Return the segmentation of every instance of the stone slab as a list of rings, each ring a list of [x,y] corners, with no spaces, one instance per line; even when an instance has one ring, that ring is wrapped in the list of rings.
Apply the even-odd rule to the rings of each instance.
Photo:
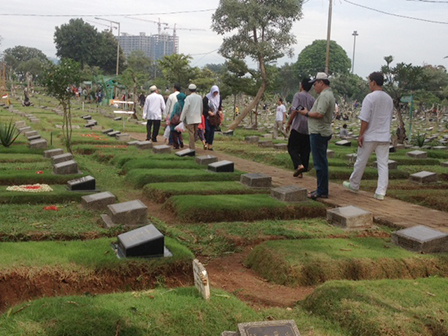
[[[193,262],[193,269],[194,283],[200,294],[205,300],[209,300],[210,298],[210,285],[209,281],[208,274],[204,266],[200,263],[198,259],[194,259]]]
[[[130,134],[124,133],[119,133],[121,134],[117,134],[116,137],[117,141],[121,141],[125,142],[130,141],[131,137],[130,138]]]
[[[392,239],[393,243],[408,250],[422,253],[427,253],[448,252],[448,234],[442,232],[422,225],[418,225],[413,227],[397,231],[392,234]]]
[[[92,191],[96,190],[96,182],[95,178],[89,175],[87,176],[76,179],[68,181],[67,182],[67,188],[72,191]]]
[[[150,141],[137,141],[135,145],[138,149],[151,149],[153,146],[152,142]]]
[[[327,158],[334,158],[335,156],[335,152],[332,150],[327,149]]]
[[[434,150],[444,150],[448,149],[448,147],[446,146],[435,146],[431,148]]]
[[[29,118],[30,122],[33,124],[39,123],[41,121],[39,119],[35,118]]]
[[[174,154],[177,156],[182,157],[189,156],[193,156],[194,158],[195,154],[195,150],[191,149],[184,149],[179,151],[178,151]]]
[[[32,128],[29,126],[25,126],[23,127],[19,127],[18,129],[20,133],[25,133],[29,131],[32,131]]]
[[[273,147],[275,150],[283,150],[283,151],[287,150],[287,144],[285,143],[281,143],[279,144],[274,144]]]
[[[337,141],[335,144],[339,146],[342,146],[351,147],[352,144],[351,141],[345,140],[339,140],[341,141]]]
[[[392,160],[388,160],[388,166],[389,170],[393,170],[398,169],[398,163],[396,161]],[[377,168],[377,161],[374,161],[373,163],[373,167]]]
[[[97,193],[90,195],[83,196],[81,199],[81,204],[85,209],[94,210],[103,210],[107,209],[107,205],[112,204],[116,202],[116,196],[111,193],[108,191],[105,192]]]
[[[347,206],[327,210],[327,221],[332,224],[338,226],[349,229],[360,229],[371,228],[373,224],[373,215],[372,213],[357,207],[351,206]]]
[[[52,161],[53,165],[61,162],[73,160],[73,155],[70,153],[64,153],[62,154],[53,156],[52,159]]]
[[[29,146],[30,149],[46,149],[48,146],[48,144],[46,140],[44,139],[38,139],[30,141]]]
[[[241,336],[300,336],[300,333],[294,320],[276,320],[272,321],[266,321],[254,322],[242,323],[238,324],[238,334]]]
[[[73,174],[77,174],[78,172],[78,165],[74,160],[71,160],[62,162],[53,165],[53,173],[56,174],[60,175]]]
[[[259,136],[246,136],[245,139],[245,141],[252,143],[257,143],[259,140]]]
[[[271,197],[272,197],[284,202],[300,202],[308,200],[307,195],[307,189],[293,185],[289,185],[291,186],[285,186],[274,188],[271,189]]]
[[[210,164],[218,161],[218,159],[216,156],[208,155],[203,155],[205,156],[200,156],[195,158],[196,163],[200,165],[206,165],[208,166]]]
[[[16,121],[15,123],[15,127],[19,129],[20,128],[26,127],[26,125],[25,121]]]
[[[108,214],[111,219],[113,223],[118,224],[126,225],[130,226],[137,225],[147,224],[148,220],[148,210],[146,206],[139,199],[131,201],[109,205],[107,206],[108,210]]]
[[[411,182],[412,181],[417,182],[422,184],[429,183],[437,182],[437,174],[433,172],[423,171],[416,173],[410,175]]]
[[[441,163],[441,166],[444,167],[448,167],[448,162],[445,162]]]
[[[208,166],[208,170],[215,172],[234,172],[234,163],[230,161],[226,160],[221,160],[223,161],[219,161],[212,163],[211,162]]]
[[[152,149],[153,153],[158,154],[167,154],[171,153],[171,146],[165,145],[159,145],[157,146],[153,146]]]
[[[24,135],[28,138],[32,136],[34,136],[39,135],[37,131],[33,130],[31,131],[25,132]]]
[[[136,142],[140,142],[136,140],[132,141],[127,142],[127,145],[134,146],[138,143]]]
[[[169,257],[173,255],[165,247],[163,234],[152,224],[151,224],[123,233],[118,236],[117,252],[118,258],[135,257],[149,258],[160,257]]]
[[[52,149],[44,151],[43,157],[44,156],[46,158],[52,158],[54,156],[63,154],[63,150],[58,148],[56,149]]]
[[[229,130],[222,133],[222,134],[226,136],[232,136],[234,135],[234,131],[233,130]]]
[[[39,135],[35,135],[27,137],[27,140],[31,142],[31,141],[39,139],[41,139],[41,136]]]
[[[115,137],[122,132],[118,131],[112,131],[114,132],[110,132],[106,134],[111,137]]]
[[[258,142],[258,146],[261,147],[271,147],[273,146],[273,142],[270,140],[262,140]]]
[[[113,132],[113,129],[109,128],[109,129],[102,130],[101,132],[102,134],[106,134],[110,132]]]
[[[428,155],[427,152],[422,151],[418,150],[414,150],[416,151],[411,151],[406,153],[406,155],[412,158],[427,158]]]
[[[396,152],[396,148],[395,147],[391,145],[390,147],[389,145],[389,153],[393,153]]]
[[[86,120],[90,120],[93,118],[89,115],[84,115],[80,117],[83,119]]]
[[[270,188],[272,183],[272,177],[268,175],[259,173],[248,173],[250,174],[245,174],[241,175],[240,180],[241,183],[250,187],[255,188]]]

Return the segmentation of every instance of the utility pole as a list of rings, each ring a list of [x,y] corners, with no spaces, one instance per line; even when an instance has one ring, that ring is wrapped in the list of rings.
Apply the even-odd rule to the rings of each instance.
[[[353,74],[354,72],[355,56],[356,37],[359,35],[355,30],[352,34],[353,37],[354,35],[354,43],[353,50],[352,65],[352,69],[351,73]]]
[[[332,10],[332,1],[334,0],[329,0],[329,10],[328,17],[327,34],[327,38],[326,55],[326,59],[325,72],[328,76],[329,72],[329,66],[330,50],[331,30]]]

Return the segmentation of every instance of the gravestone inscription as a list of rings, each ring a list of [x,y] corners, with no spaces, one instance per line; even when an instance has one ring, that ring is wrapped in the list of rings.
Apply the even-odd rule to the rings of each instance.
[[[244,323],[238,324],[238,331],[240,336],[300,336],[300,333],[294,320],[280,320],[276,321],[270,321],[254,322]]]
[[[201,295],[205,300],[209,300],[210,298],[210,288],[208,276],[207,272],[203,265],[199,261],[198,259],[194,259],[193,262],[193,273],[195,286],[198,290]]]

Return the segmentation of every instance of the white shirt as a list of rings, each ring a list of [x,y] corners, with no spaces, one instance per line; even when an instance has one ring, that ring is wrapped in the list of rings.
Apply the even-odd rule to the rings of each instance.
[[[165,104],[163,96],[155,92],[154,92],[149,95],[146,98],[143,110],[143,119],[152,120],[161,120],[165,110]]]
[[[284,121],[284,114],[286,113],[286,109],[284,105],[282,104],[280,105],[278,105],[276,111],[276,121]]]
[[[369,142],[390,142],[390,130],[393,114],[393,100],[388,94],[381,90],[377,90],[370,93],[364,98],[359,119],[368,123],[368,127],[364,134],[364,141]]]
[[[170,117],[173,110],[174,106],[177,101],[177,96],[179,93],[179,91],[175,91],[174,93],[170,94],[167,100],[166,105],[166,115],[168,119]]]
[[[187,124],[200,124],[202,120],[203,106],[203,101],[201,97],[194,92],[186,97],[183,109],[180,118],[180,120]]]

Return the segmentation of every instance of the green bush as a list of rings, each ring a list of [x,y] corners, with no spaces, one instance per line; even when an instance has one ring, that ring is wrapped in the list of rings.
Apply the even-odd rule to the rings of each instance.
[[[12,119],[8,123],[4,123],[0,124],[0,141],[4,147],[10,147],[15,141],[20,134],[20,132],[15,126]]]

